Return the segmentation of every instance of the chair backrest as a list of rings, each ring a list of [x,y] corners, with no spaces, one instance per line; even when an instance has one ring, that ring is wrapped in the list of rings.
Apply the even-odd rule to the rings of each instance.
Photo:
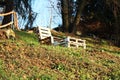
[[[51,32],[49,28],[42,27],[38,27],[39,29],[39,38],[42,39],[49,37],[51,37],[51,35],[52,37]]]

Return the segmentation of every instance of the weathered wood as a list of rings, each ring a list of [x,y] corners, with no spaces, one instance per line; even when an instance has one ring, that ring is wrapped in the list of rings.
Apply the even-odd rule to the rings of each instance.
[[[65,42],[64,46],[69,47],[76,47],[77,48],[81,46],[85,49],[86,49],[86,41],[81,39],[76,38],[68,36],[64,41]]]
[[[3,28],[8,26],[14,23],[12,21],[10,22],[0,26],[0,28]],[[11,12],[5,13],[0,14],[0,16],[5,16],[13,14],[13,11],[9,11]]]
[[[18,25],[18,21],[17,14],[15,11],[13,14],[14,21],[14,25],[17,30],[20,30]]]
[[[7,13],[4,13],[0,14],[0,16],[6,16],[14,13],[15,12],[11,11]]]
[[[84,49],[86,49],[86,40],[78,39],[78,43],[77,41],[78,45],[78,47],[81,46],[83,46]]]
[[[16,12],[12,11],[11,11],[7,13],[4,13],[0,14],[0,16],[6,16],[14,14],[13,15],[14,21],[12,23],[12,21],[8,23],[1,26],[0,27],[1,28],[7,27],[8,26],[14,23],[14,27],[18,30],[20,30],[18,26],[18,21]]]
[[[1,25],[0,28],[3,28],[8,26],[14,23],[12,21],[4,25]]]
[[[81,46],[85,49],[86,49],[86,45],[85,40],[79,39],[72,37],[69,36],[64,39],[62,38],[52,36],[50,29],[48,28],[39,27],[39,35],[40,43],[44,44],[45,43],[50,44],[59,45],[67,47],[76,47],[77,48]]]
[[[53,45],[54,41],[49,28],[47,28],[39,27],[39,37],[40,41],[44,42],[43,41],[47,39],[45,38],[49,38],[50,39],[50,43],[52,43]]]

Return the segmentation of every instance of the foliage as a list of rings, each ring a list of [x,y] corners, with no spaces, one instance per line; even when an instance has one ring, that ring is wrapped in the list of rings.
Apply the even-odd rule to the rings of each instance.
[[[14,0],[15,8],[14,7],[15,11],[19,12],[18,13],[20,17],[21,15],[22,19],[25,19],[23,20],[27,23],[25,24],[24,22],[25,26],[25,29],[28,29],[32,27],[34,21],[37,16],[38,15],[34,12],[33,12],[32,8],[31,4],[32,6],[33,0]]]

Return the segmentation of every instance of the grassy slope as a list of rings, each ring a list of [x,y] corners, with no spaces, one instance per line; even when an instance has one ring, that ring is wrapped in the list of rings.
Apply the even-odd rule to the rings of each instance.
[[[88,49],[84,50],[81,48],[75,49],[77,48],[68,48],[57,46],[39,45],[38,41],[35,35],[33,34],[29,34],[25,32],[15,32],[17,33],[17,37],[18,39],[14,41],[8,40],[0,40],[0,79],[3,80],[50,80],[94,80],[92,79],[99,80],[109,80],[107,79],[115,80],[119,80],[120,78],[120,48],[118,48],[114,46],[109,46],[109,42],[102,40],[97,40],[90,38],[83,38],[87,40],[87,48]]]

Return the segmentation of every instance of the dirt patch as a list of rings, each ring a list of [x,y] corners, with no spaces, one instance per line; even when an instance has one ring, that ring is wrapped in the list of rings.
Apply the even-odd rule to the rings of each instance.
[[[0,29],[0,39],[6,39],[5,32],[4,31]]]

